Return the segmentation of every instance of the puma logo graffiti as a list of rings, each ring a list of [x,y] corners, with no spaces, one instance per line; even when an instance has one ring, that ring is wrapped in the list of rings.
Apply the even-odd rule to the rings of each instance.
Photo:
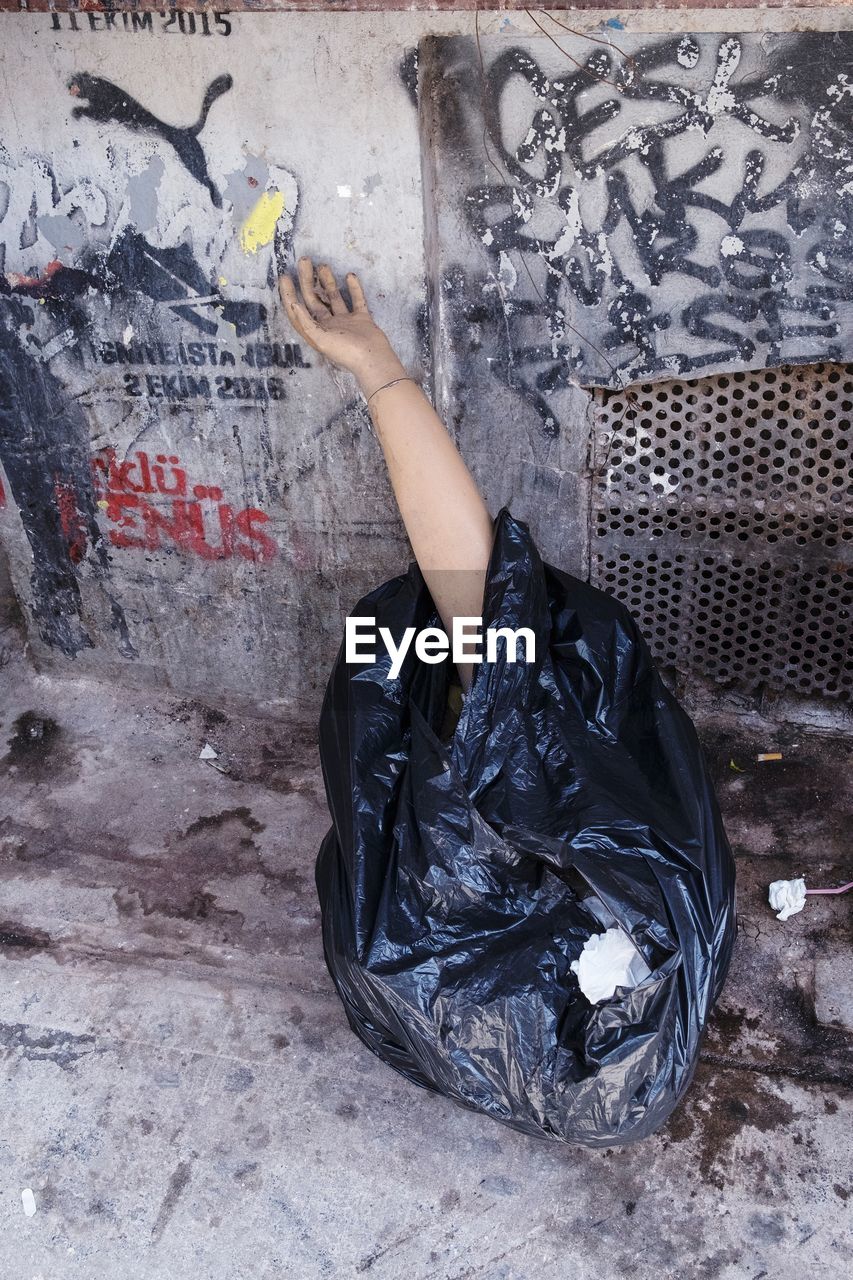
[[[153,133],[173,147],[181,162],[194,179],[207,189],[216,208],[221,208],[222,199],[208,172],[207,162],[198,136],[205,126],[210,109],[217,99],[232,88],[233,80],[229,73],[216,77],[206,89],[198,120],[193,126],[181,127],[169,124],[161,120],[126,92],[108,80],[85,73],[77,73],[69,81],[68,86],[70,94],[89,101],[73,109],[73,118],[88,118],[101,123],[115,122],[135,131]]]

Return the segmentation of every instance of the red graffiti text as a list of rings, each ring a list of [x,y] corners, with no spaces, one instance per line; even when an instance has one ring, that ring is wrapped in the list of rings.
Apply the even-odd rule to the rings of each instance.
[[[274,558],[279,548],[264,528],[270,517],[255,506],[235,510],[218,485],[190,484],[187,472],[175,454],[155,454],[139,451],[121,460],[113,448],[100,451],[91,462],[97,501],[110,524],[109,535],[112,546],[156,551],[165,545],[210,561],[238,556],[246,560],[264,562]]]

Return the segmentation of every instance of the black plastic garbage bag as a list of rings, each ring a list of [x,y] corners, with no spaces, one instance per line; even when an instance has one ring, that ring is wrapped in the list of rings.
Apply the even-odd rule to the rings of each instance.
[[[320,752],[333,826],[321,847],[316,868],[326,960],[352,1028],[373,1052],[410,1080],[533,1135],[598,1146],[631,1142],[658,1130],[691,1082],[705,1024],[725,978],[735,934],[734,865],[693,723],[662,683],[631,614],[612,597],[542,562],[526,527],[504,509],[498,517],[483,604],[483,626],[530,626],[536,634],[536,661],[509,663],[502,643],[495,661],[478,666],[453,737],[444,743],[439,736],[452,670],[450,659],[428,666],[410,652],[398,679],[386,680],[391,660],[379,642],[376,663],[345,664],[343,645],[328,685],[320,721]],[[617,988],[614,998],[590,1005],[569,966],[601,924],[587,905],[592,894],[603,902],[642,953],[653,973],[635,989]],[[406,626],[442,625],[418,567],[370,592],[352,612],[390,628],[397,643]]]

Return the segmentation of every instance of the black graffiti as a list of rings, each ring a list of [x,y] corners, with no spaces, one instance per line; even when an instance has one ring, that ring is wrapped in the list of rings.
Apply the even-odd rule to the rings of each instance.
[[[121,234],[106,254],[95,244],[82,254],[80,267],[64,266],[39,278],[26,281],[16,286],[16,292],[50,303],[69,304],[74,298],[83,298],[91,288],[103,295],[141,295],[167,305],[170,310],[203,334],[214,336],[218,333],[220,320],[233,325],[238,337],[246,337],[263,327],[268,313],[264,304],[226,298],[218,285],[204,272],[187,243],[165,248],[154,247],[131,226]],[[78,328],[85,328],[86,316],[79,311]]]
[[[296,343],[248,343],[243,351],[236,352],[212,342],[206,343],[193,341],[172,343],[159,341],[105,341],[92,348],[94,359],[105,365],[123,364],[139,366],[191,366],[195,368],[206,366],[236,366],[238,359],[244,361],[251,369],[263,369],[274,367],[290,369],[311,367],[303,358],[301,346]]]
[[[549,77],[525,48],[503,50],[485,72],[483,107],[489,157],[509,178],[475,186],[463,196],[466,219],[492,264],[488,274],[467,279],[456,317],[461,333],[474,314],[487,333],[492,371],[531,399],[548,434],[557,430],[550,394],[569,380],[616,387],[642,377],[683,374],[728,362],[777,363],[839,358],[844,346],[836,304],[853,300],[853,155],[850,145],[848,84],[853,77],[853,36],[843,33],[829,40],[816,33],[786,38],[756,73],[738,75],[745,41],[735,36],[720,38],[707,71],[707,45],[690,35],[661,40],[624,57],[599,47],[565,74]],[[702,141],[723,117],[740,129],[739,158]],[[529,116],[507,111],[509,86],[530,100]],[[596,184],[595,221],[581,213],[580,200],[592,182]],[[695,140],[689,164],[674,140],[686,135]],[[793,159],[779,177],[778,155],[788,147]],[[459,43],[446,57],[459,79]],[[558,211],[561,218],[536,219],[543,205]],[[507,270],[515,274],[518,287],[504,288]],[[776,147],[775,170],[770,170],[769,145]]]
[[[222,199],[208,172],[207,161],[198,136],[205,126],[210,109],[216,100],[232,88],[234,79],[228,74],[217,76],[206,89],[199,117],[194,125],[185,127],[171,125],[161,120],[125,91],[110,81],[87,73],[77,73],[69,81],[69,91],[75,96],[88,99],[88,103],[73,108],[72,115],[76,118],[88,118],[100,123],[115,122],[133,131],[153,133],[172,146],[181,162],[193,178],[207,189],[215,207],[221,208]]]
[[[89,430],[82,409],[43,362],[28,351],[21,338],[32,321],[25,303],[6,297],[0,310],[0,458],[32,551],[32,609],[43,641],[72,657],[93,644],[83,619],[77,565],[91,547],[93,570],[110,603],[111,616],[120,651],[127,657],[136,657],[122,608],[108,589],[109,557],[97,523],[89,463]]]
[[[179,374],[134,374],[129,372],[124,374],[122,391],[128,397],[144,397],[149,400],[161,400],[179,401],[190,399],[255,401],[261,403],[284,400],[286,394],[283,382],[276,377],[260,378],[220,375],[214,378],[212,386],[208,377]]]
[[[707,93],[698,93],[670,80],[648,78],[648,74],[674,64],[684,66],[699,58],[699,46],[692,36],[684,36],[650,46],[618,64],[609,52],[599,49],[589,56],[582,68],[563,78],[550,80],[529,53],[519,48],[508,49],[493,62],[486,81],[485,115],[488,132],[510,174],[536,194],[549,195],[560,179],[565,152],[578,176],[585,179],[611,169],[624,160],[689,130],[707,134],[722,115],[731,116],[765,139],[789,143],[798,135],[798,121],[792,116],[780,125],[769,120],[750,104],[754,97],[774,96],[768,78],[731,85],[730,78],[740,59],[740,41],[734,36],[723,41],[718,49],[716,71]],[[672,120],[638,125],[608,147],[588,155],[583,145],[599,127],[623,114],[626,102],[661,102],[681,108]],[[513,153],[505,147],[500,106],[508,85],[514,76],[522,77],[543,105],[536,110],[523,142]],[[620,96],[611,98],[582,111],[581,96],[598,83],[613,87]],[[528,168],[534,158],[545,159],[545,175],[537,179]]]
[[[400,81],[408,96],[411,105],[417,110],[418,104],[418,51],[416,46],[406,50],[399,63],[397,70]]]
[[[104,263],[103,279],[106,292],[119,288],[127,293],[138,292],[156,301],[168,303],[170,309],[202,333],[216,335],[220,319],[233,325],[239,337],[255,332],[263,324],[267,313],[263,304],[225,299],[217,282],[213,283],[196,260],[190,247],[184,242],[174,247],[155,248],[132,227],[120,236]]]
[[[84,622],[77,567],[86,557],[108,600],[121,654],[136,657],[122,608],[109,589],[110,559],[97,523],[89,463],[89,431],[83,409],[51,372],[32,331],[31,301],[43,302],[57,333],[70,333],[69,357],[80,361],[90,318],[84,304],[91,290],[117,299],[142,295],[166,304],[198,330],[215,335],[218,324],[208,317],[211,308],[244,336],[263,327],[267,312],[262,304],[228,300],[211,284],[185,243],[173,249],[156,249],[129,227],[106,254],[99,246],[90,246],[78,267],[61,266],[39,278],[21,280],[13,290],[0,276],[0,458],[32,552],[32,609],[43,641],[72,657],[93,643]],[[160,380],[150,398],[182,400],[189,387]],[[246,398],[242,379],[217,385],[217,397],[227,400]],[[261,409],[284,392],[272,378],[252,400]],[[271,344],[258,344],[252,354],[279,363]],[[156,344],[158,355],[169,355],[168,344]],[[224,349],[219,350],[219,364],[225,364]]]
[[[154,16],[151,12],[118,12],[108,9],[100,13],[89,12],[79,17],[87,20],[87,29],[92,32],[123,31],[132,34],[144,32],[151,34],[156,30],[187,35],[198,34],[204,36],[218,35],[227,36],[231,35],[232,26],[229,17],[222,13],[201,13],[197,16],[191,12],[176,11],[168,15],[160,14],[161,21],[155,29]],[[51,13],[52,31],[64,30],[83,31],[77,13],[71,10],[66,13]]]

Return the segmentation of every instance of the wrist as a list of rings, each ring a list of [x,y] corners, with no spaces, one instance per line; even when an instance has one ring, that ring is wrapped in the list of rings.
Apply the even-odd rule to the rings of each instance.
[[[367,398],[375,391],[392,379],[409,376],[406,368],[389,344],[387,351],[373,353],[360,364],[354,372],[363,395]]]

